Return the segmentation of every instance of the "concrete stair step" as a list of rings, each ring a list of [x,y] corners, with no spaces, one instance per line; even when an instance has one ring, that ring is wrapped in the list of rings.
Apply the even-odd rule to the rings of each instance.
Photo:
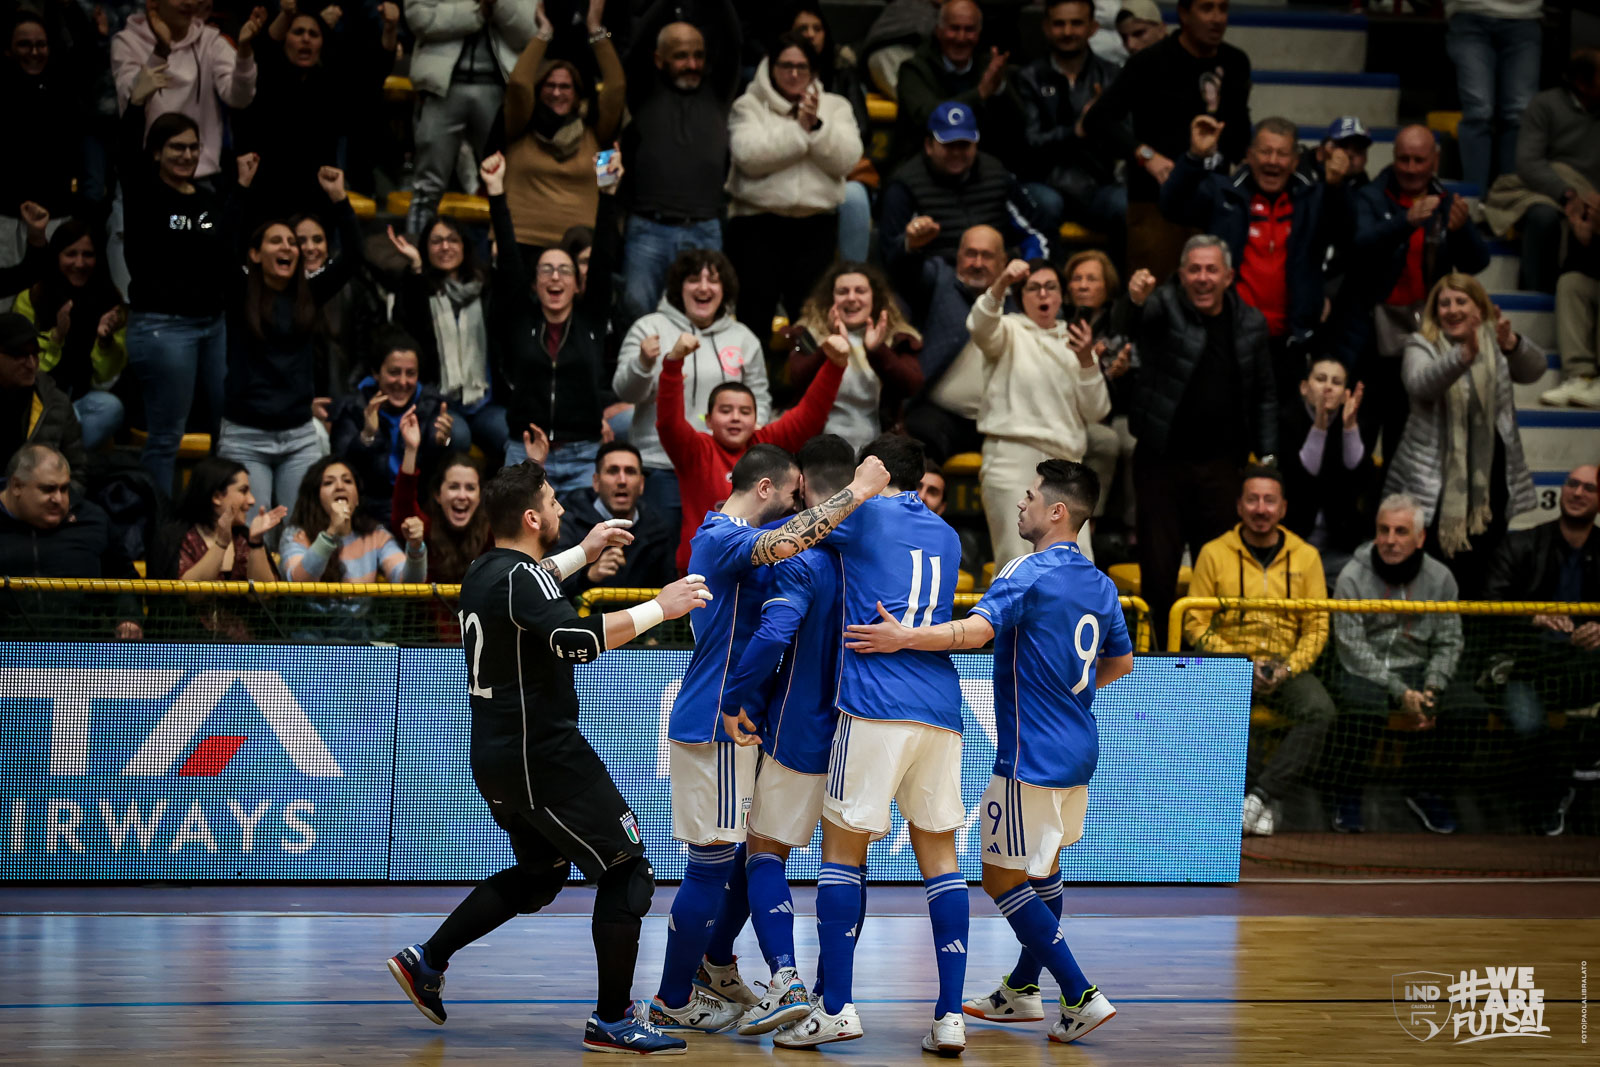
[[[1556,345],[1556,334],[1553,295],[1523,292],[1490,292],[1493,303],[1509,316],[1515,329],[1549,352],[1554,350]]]
[[[1542,408],[1518,410],[1518,425],[1529,469],[1567,471],[1577,466],[1596,462],[1600,457],[1600,411]]]
[[[1325,128],[1336,117],[1347,114],[1360,116],[1369,127],[1390,127],[1397,122],[1400,92],[1399,75],[1285,70],[1255,70],[1252,75],[1251,114],[1257,120],[1269,116],[1281,116],[1299,125]]]
[[[1235,4],[1230,10],[1226,41],[1249,54],[1253,68],[1308,71],[1361,72],[1366,65],[1368,20],[1365,16],[1342,13],[1301,12],[1280,9],[1253,9]],[[1169,7],[1163,11],[1165,22],[1177,26],[1176,8]]]
[[[1489,292],[1516,290],[1519,283],[1520,251],[1517,245],[1505,242],[1491,240],[1490,245],[1492,258],[1489,266],[1475,276]]]

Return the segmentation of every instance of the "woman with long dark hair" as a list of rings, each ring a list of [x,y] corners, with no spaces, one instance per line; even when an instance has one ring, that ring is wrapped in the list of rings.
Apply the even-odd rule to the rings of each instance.
[[[345,252],[312,279],[301,271],[298,239],[286,221],[269,222],[257,227],[246,245],[247,269],[242,283],[235,283],[228,294],[227,393],[217,454],[244,463],[262,504],[285,503],[326,447],[313,424],[316,395],[316,359],[313,341],[320,307],[342,289],[353,274],[361,236],[346,195],[342,171],[323,166],[316,177],[330,201]],[[248,190],[260,160],[249,154],[238,157],[240,187]]]
[[[307,471],[301,483],[281,541],[280,571],[287,580],[355,583],[424,581],[427,573],[427,552],[421,518],[411,517],[401,524],[406,546],[402,549],[391,533],[359,509],[360,487],[356,475],[343,460],[330,456],[316,461]]]
[[[414,410],[401,417],[398,430],[404,446],[400,469],[394,483],[391,524],[397,526],[416,516],[423,523],[425,543],[428,547],[428,582],[459,584],[472,560],[494,546],[487,515],[480,505],[484,473],[481,463],[460,451],[446,454],[435,466],[435,473],[427,481],[427,492],[419,499],[420,477],[417,460],[425,436],[423,424]]]
[[[248,472],[241,463],[212,455],[201,460],[190,471],[188,482],[176,506],[176,520],[167,530],[165,558],[157,564],[166,576],[185,581],[242,580],[269,582],[277,580],[263,538],[287,515],[287,508],[257,509]]]

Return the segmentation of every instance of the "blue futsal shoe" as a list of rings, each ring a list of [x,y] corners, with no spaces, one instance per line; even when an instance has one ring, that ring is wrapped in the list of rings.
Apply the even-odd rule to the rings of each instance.
[[[681,1055],[686,1053],[687,1043],[681,1039],[664,1034],[649,1021],[648,1014],[636,1008],[624,1020],[614,1023],[601,1022],[597,1015],[591,1014],[585,1028],[583,1046],[586,1050],[601,1053],[641,1055]]]
[[[411,1001],[425,1017],[436,1024],[443,1025],[448,1017],[440,996],[445,981],[443,970],[436,970],[426,965],[421,944],[405,948],[387,961],[388,969]]]

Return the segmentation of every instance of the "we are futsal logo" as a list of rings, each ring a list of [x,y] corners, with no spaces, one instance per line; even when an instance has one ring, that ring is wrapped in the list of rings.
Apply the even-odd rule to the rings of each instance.
[[[1542,1023],[1545,1007],[1544,990],[1535,984],[1533,967],[1489,967],[1460,971],[1456,977],[1446,973],[1418,971],[1392,976],[1395,1014],[1405,1032],[1419,1041],[1428,1041],[1449,1027],[1454,1044],[1465,1044],[1501,1038],[1550,1038],[1550,1028]]]

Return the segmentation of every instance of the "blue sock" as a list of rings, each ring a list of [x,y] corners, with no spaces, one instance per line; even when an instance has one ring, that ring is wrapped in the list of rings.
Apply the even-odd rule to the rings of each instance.
[[[711,936],[733,868],[737,846],[728,845],[688,846],[689,857],[682,881],[671,908],[662,980],[657,994],[665,1005],[676,1008],[687,1004],[691,995],[691,986]]]
[[[853,957],[856,946],[855,930],[861,917],[860,869],[852,865],[822,863],[818,878],[817,910],[821,959],[827,970],[828,981],[823,1001],[824,1010],[835,1015],[851,1000],[853,989]]]
[[[718,966],[726,966],[734,961],[733,943],[751,915],[745,866],[747,853],[746,845],[742,843],[737,846],[733,867],[726,885],[726,890],[711,938],[706,950],[706,959]]]
[[[1069,1005],[1079,1000],[1090,985],[1068,948],[1058,917],[1039,897],[1032,885],[1022,884],[996,898],[995,903],[1012,927],[1020,943],[1051,972],[1059,984],[1063,996]]]
[[[864,863],[859,869],[861,876],[860,899],[860,916],[854,928],[853,934],[858,944],[866,913],[867,877],[867,867]],[[818,996],[824,996],[824,982],[825,970],[822,960],[819,955],[815,983],[812,991]]]
[[[1013,990],[1022,990],[1039,984],[1043,964],[1023,946],[1016,965],[1007,978],[1007,985]],[[1048,877],[1041,879],[1028,879],[1036,893],[1058,920],[1062,912],[1064,895],[1062,882],[1059,877]]]
[[[772,853],[758,852],[749,854],[746,866],[748,901],[752,924],[762,951],[773,974],[784,968],[795,966],[794,945],[794,915],[792,895],[782,858]]]
[[[967,883],[959,871],[924,879],[935,946],[939,981],[939,993],[935,1011],[935,1018],[962,1011],[962,997],[966,967],[970,914]]]

